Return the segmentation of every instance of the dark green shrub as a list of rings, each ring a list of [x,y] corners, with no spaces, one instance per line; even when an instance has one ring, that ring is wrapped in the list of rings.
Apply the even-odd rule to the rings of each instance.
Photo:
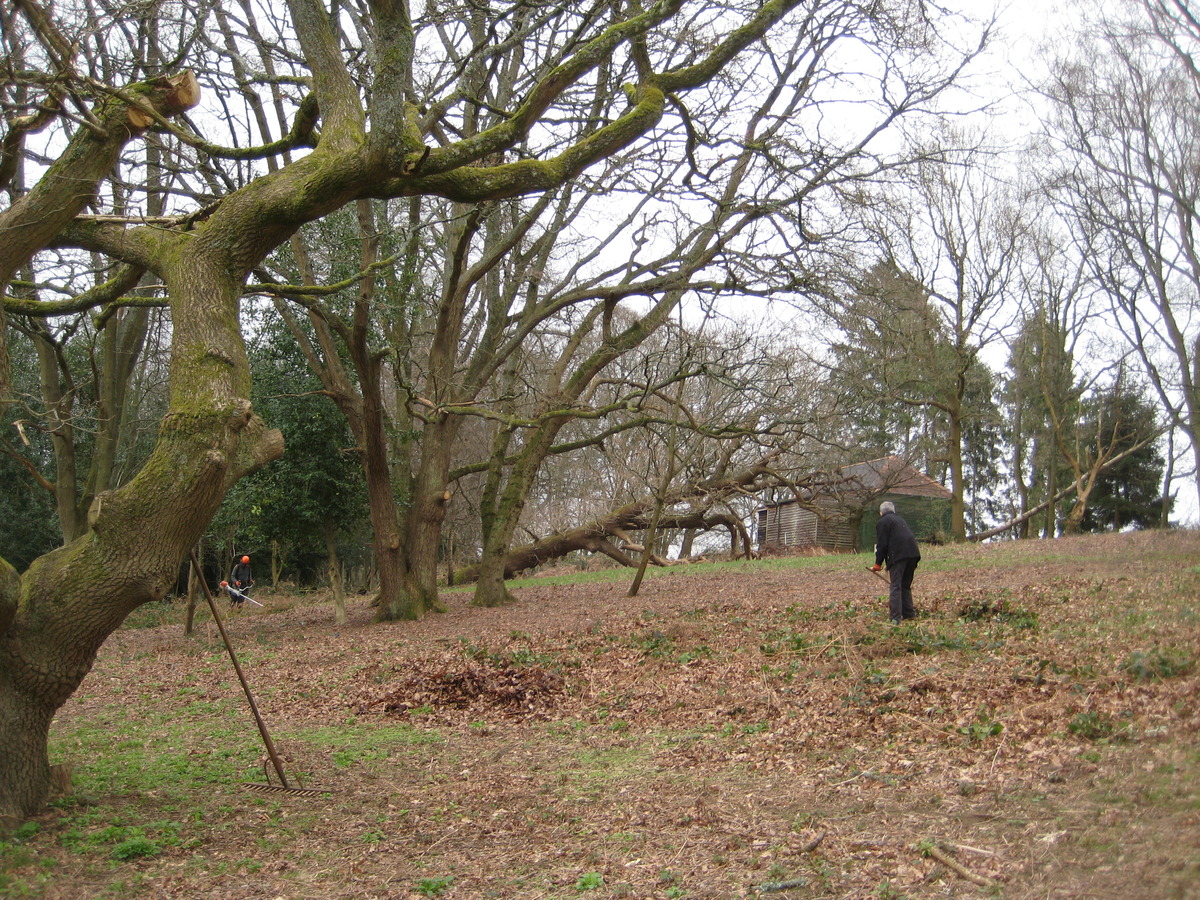
[[[1068,731],[1082,738],[1093,742],[1118,739],[1122,736],[1122,726],[1107,714],[1096,711],[1090,711],[1077,714],[1068,725]]]
[[[133,836],[122,841],[114,847],[111,854],[115,859],[124,860],[157,856],[161,851],[161,846],[155,841],[143,836]]]

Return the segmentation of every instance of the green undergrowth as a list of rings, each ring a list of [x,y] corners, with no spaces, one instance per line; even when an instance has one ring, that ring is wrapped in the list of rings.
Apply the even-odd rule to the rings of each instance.
[[[90,804],[107,795],[154,794],[164,800],[185,799],[198,785],[232,785],[254,770],[261,753],[260,738],[252,725],[248,728],[245,712],[230,702],[186,706],[171,718],[120,716],[119,729],[105,717],[94,719],[69,719],[57,725],[51,736],[50,757],[76,760],[72,783],[77,797]]]
[[[428,754],[434,748],[445,743],[444,737],[435,730],[416,727],[409,725],[377,725],[351,722],[337,727],[326,727],[292,732],[286,736],[290,744],[304,744],[312,755],[328,755],[336,769],[364,767],[371,768],[384,761],[401,762],[406,757]]]
[[[800,570],[813,572],[832,571],[861,567],[868,555],[837,555],[789,556],[748,560],[744,559],[693,563],[666,567],[651,567],[647,569],[645,578],[684,577],[711,574],[743,573],[748,576],[765,573]],[[610,568],[549,575],[516,578],[505,582],[510,590],[538,586],[631,582],[634,570],[615,566]],[[442,590],[468,592],[474,591],[474,585],[468,584]]]

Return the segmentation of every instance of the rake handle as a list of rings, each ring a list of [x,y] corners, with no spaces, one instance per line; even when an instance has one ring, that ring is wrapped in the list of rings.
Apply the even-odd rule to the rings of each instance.
[[[209,587],[193,548],[190,552],[191,563],[202,586],[209,606],[231,660],[236,673],[244,691],[264,743],[266,750],[283,788],[290,789],[282,764],[269,733],[266,724],[259,711],[253,695],[228,636]]]
[[[879,571],[875,569],[871,566],[864,567],[869,571],[870,571],[879,578],[884,581],[890,583],[890,578],[886,577]]]

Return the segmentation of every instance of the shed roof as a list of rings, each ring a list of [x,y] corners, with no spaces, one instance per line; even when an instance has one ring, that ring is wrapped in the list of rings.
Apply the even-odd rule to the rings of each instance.
[[[948,500],[953,496],[951,491],[894,455],[838,468],[837,474],[859,485],[864,493],[879,494],[887,493],[908,496],[922,496]]]
[[[823,486],[814,489],[805,496],[765,504],[764,508],[800,502],[810,503],[819,501],[821,497],[835,498],[839,505],[852,505],[864,503],[886,494],[932,498],[947,500],[953,496],[950,490],[922,473],[896,456],[887,456],[869,461],[843,466],[835,470]]]

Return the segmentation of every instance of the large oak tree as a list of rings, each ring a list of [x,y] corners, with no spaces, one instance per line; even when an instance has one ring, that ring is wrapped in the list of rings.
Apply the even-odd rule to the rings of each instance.
[[[337,17],[319,0],[287,0],[271,17],[282,21],[279,60],[302,60],[302,78],[285,72],[262,81],[291,86],[276,99],[294,109],[292,134],[258,148],[212,146],[189,127],[171,122],[197,100],[188,77],[180,72],[151,73],[136,83],[105,82],[87,61],[104,36],[89,31],[87,21],[54,23],[34,0],[17,0],[26,34],[43,50],[9,78],[26,86],[24,110],[5,135],[0,173],[20,155],[23,140],[47,119],[64,126],[54,159],[0,213],[0,283],[8,312],[38,314],[36,298],[23,306],[8,289],[15,276],[48,246],[67,246],[106,256],[122,266],[107,289],[82,302],[114,301],[146,272],[161,283],[172,322],[170,403],[153,454],[132,480],[93,499],[84,533],[19,573],[5,563],[0,574],[0,802],[0,816],[23,817],[41,808],[48,788],[47,736],[52,717],[89,671],[100,645],[135,607],[165,596],[189,547],[198,539],[232,483],[283,452],[282,436],[259,420],[250,405],[250,375],[239,322],[239,305],[249,273],[305,224],[367,198],[431,195],[468,203],[550,190],[640,139],[660,123],[669,100],[703,89],[733,59],[799,4],[793,0],[726,4],[715,17],[710,4],[584,5],[554,21],[560,52],[536,59],[501,117],[476,134],[459,127],[478,98],[456,90],[452,79],[433,106],[413,103],[424,50],[404,0],[368,0],[339,6]],[[126,147],[150,135],[181,151],[177,166],[182,173],[196,154],[239,160],[242,182],[215,180],[167,208],[167,219],[144,224],[89,214]],[[633,59],[622,105],[597,127],[558,113],[567,98],[601,89],[594,73],[616,55]],[[178,66],[208,58],[210,36],[230,24],[219,11],[198,3],[181,7],[188,50]],[[501,9],[484,44],[466,44],[455,66],[489,65],[518,11],[537,16],[538,8]],[[403,547],[387,534],[378,536],[381,576],[403,577]],[[209,119],[231,110],[231,92],[204,110]],[[126,17],[116,27],[153,34],[147,23]],[[453,30],[459,22],[447,9],[433,26]],[[522,25],[521,37],[545,32]]]

